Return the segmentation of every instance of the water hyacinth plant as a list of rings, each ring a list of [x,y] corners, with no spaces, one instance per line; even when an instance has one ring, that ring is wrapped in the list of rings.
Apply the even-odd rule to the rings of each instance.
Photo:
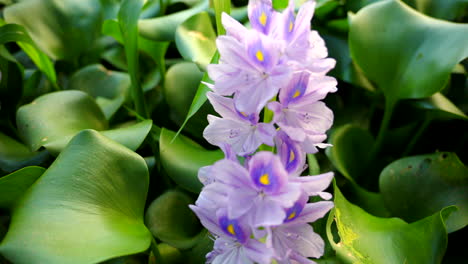
[[[197,264],[201,263],[230,264],[364,263],[375,264],[414,263],[446,264],[463,263],[468,259],[464,241],[468,220],[468,136],[467,109],[468,2],[460,0],[137,0],[0,0],[0,264]]]

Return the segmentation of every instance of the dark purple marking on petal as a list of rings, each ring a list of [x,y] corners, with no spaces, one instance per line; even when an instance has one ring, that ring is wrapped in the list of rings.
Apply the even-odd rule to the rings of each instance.
[[[287,9],[286,11],[285,9],[286,14],[286,18],[284,22],[285,23],[284,28],[284,33],[283,31],[284,37],[284,39],[288,41],[292,38],[294,30],[295,24],[295,19],[293,11],[291,9]]]
[[[236,239],[241,243],[242,243],[246,242],[247,238],[248,238],[246,234],[243,229],[242,229],[238,220],[234,219],[230,219],[226,216],[221,216],[218,221],[221,228],[224,232],[227,235]]]
[[[299,198],[294,204],[292,207],[287,209],[286,212],[286,216],[284,220],[284,223],[287,223],[292,221],[296,219],[301,213],[307,203],[308,199],[308,198],[307,194],[303,192]]]
[[[251,179],[254,184],[258,189],[258,190],[270,195],[274,195],[281,191],[287,183],[288,179],[288,175],[284,168],[284,167],[279,158],[270,152],[260,152],[253,156],[249,163],[249,171]]]
[[[287,95],[285,99],[285,102],[281,102],[286,105],[287,105],[291,102],[293,102],[299,100],[304,95],[306,91],[308,86],[310,73],[304,71],[302,73],[295,75],[289,86],[287,90],[288,90]]]
[[[272,7],[260,1],[259,0],[256,4],[250,5],[251,8],[249,14],[249,20],[251,24],[252,28],[265,34],[266,35],[269,33],[270,27],[273,17],[273,12]]]
[[[279,155],[285,168],[288,173],[292,173],[296,171],[301,164],[303,160],[303,156],[302,152],[299,147],[284,131],[280,130],[277,134],[277,141],[276,143]]]
[[[255,64],[259,66],[264,70],[268,69],[271,64],[271,56],[268,50],[266,50],[260,38],[258,38],[258,39],[252,42],[248,47],[248,55],[251,60]]]

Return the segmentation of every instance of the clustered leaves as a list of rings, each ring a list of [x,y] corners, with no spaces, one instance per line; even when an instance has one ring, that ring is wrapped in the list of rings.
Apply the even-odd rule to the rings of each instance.
[[[250,0],[21,0],[0,0],[0,264],[85,263],[194,264],[209,263],[464,263],[468,257],[464,241],[468,220],[468,115],[467,71],[468,43],[468,2],[464,0]]]

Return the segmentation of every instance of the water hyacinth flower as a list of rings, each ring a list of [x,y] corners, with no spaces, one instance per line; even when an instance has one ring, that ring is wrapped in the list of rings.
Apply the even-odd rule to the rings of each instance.
[[[205,172],[207,177],[211,179],[210,183],[204,186],[195,204],[190,207],[200,219],[201,223],[215,236],[215,247],[207,256],[208,263],[271,263],[272,259],[276,259],[280,263],[290,263],[283,261],[295,260],[302,264],[308,257],[319,257],[323,252],[323,240],[316,234],[308,223],[312,222],[321,217],[333,207],[333,203],[328,201],[313,203],[307,203],[309,195],[318,195],[330,198],[324,191],[330,183],[333,177],[332,173],[323,174],[318,176],[302,176],[288,173],[279,157],[271,152],[257,152],[243,166],[236,161],[229,159],[224,159],[215,163]]]

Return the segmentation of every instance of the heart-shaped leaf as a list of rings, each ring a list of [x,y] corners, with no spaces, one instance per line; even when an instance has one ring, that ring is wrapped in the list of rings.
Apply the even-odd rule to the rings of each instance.
[[[360,208],[348,202],[335,185],[335,207],[329,216],[327,224],[327,237],[332,246],[336,251],[338,257],[346,263],[392,264],[395,263],[419,263],[436,264],[441,262],[443,256],[447,246],[447,235],[444,221],[457,208],[453,207],[447,208],[417,222],[409,224],[398,218],[380,218],[369,214]],[[333,237],[331,228],[334,221],[338,230],[339,242],[335,242]]]
[[[198,171],[201,167],[211,165],[215,162],[223,158],[223,153],[219,150],[213,151],[207,150],[185,136],[180,135],[174,139],[175,133],[164,128],[161,130],[160,141],[160,155],[161,163],[166,172],[179,186],[194,193],[199,193],[203,185],[198,178]]]
[[[351,25],[349,35],[349,41],[351,54],[354,60],[370,80],[374,81],[383,92],[391,104],[399,99],[418,98],[428,97],[441,90],[447,81],[452,70],[457,63],[468,56],[468,25],[448,22],[424,16],[400,1],[387,0],[369,5],[359,11],[351,20]]]
[[[101,17],[101,5],[99,0],[30,0],[19,2],[4,9],[5,20],[9,23],[15,23],[24,26],[27,30],[36,44],[47,54],[54,59],[74,60],[92,45],[100,31]]]
[[[33,152],[23,144],[8,136],[0,132],[0,170],[7,172],[12,172],[26,166],[31,165],[39,165],[45,161],[49,156],[48,151]]]
[[[200,3],[189,9],[188,9],[168,15],[154,18],[140,20],[138,26],[140,35],[150,40],[157,41],[174,41],[177,28],[179,25],[192,16],[208,9],[208,0],[202,0]]]
[[[35,166],[26,167],[10,174],[0,178],[0,208],[5,208],[9,209],[13,207],[17,201],[21,198],[28,188],[42,175],[45,170],[44,168]]]
[[[100,131],[104,135],[124,145],[133,150],[136,150],[144,140],[151,129],[152,121],[148,120],[130,126],[103,131],[108,127],[107,120],[97,104],[90,96],[81,91],[70,90],[46,94],[38,98],[30,104],[22,106],[17,113],[17,124],[20,135],[32,150],[36,150],[43,146],[52,154],[56,155],[63,149],[75,134],[84,129],[92,129]]]
[[[83,68],[78,71],[70,78],[67,88],[73,90],[80,90],[85,92],[96,99],[96,103],[99,105],[108,121],[113,115],[122,105],[126,99],[129,91],[130,81],[128,74],[120,72],[112,71],[108,70],[99,64],[94,64]]]
[[[199,221],[195,214],[189,209],[188,205],[194,203],[194,200],[189,196],[183,192],[178,190],[172,190],[163,194],[153,201],[147,211],[145,217],[145,223],[154,236],[166,243],[179,249],[188,249],[194,246],[198,239],[198,235],[202,229]]]
[[[209,15],[205,12],[201,12],[188,19],[176,28],[175,40],[178,50],[184,59],[196,63],[199,68],[206,72],[206,66],[210,63],[211,59],[216,51],[216,43],[215,45],[216,34],[212,26]]]
[[[144,225],[143,214],[149,180],[148,171],[144,160],[134,152],[92,130],[85,130],[77,135],[55,161],[20,200],[14,210],[9,230],[0,246],[0,253],[14,263],[49,263],[54,264],[95,263],[119,256],[133,254],[147,249],[151,241],[151,234]]]
[[[458,230],[464,227],[468,224],[468,169],[458,158],[455,153],[434,153],[436,154],[423,155],[403,158],[392,163],[383,170],[380,177],[380,188],[386,205],[394,215],[402,218],[407,221],[412,222],[431,215],[445,207],[455,205],[460,209],[447,220],[447,229],[451,232]]]

